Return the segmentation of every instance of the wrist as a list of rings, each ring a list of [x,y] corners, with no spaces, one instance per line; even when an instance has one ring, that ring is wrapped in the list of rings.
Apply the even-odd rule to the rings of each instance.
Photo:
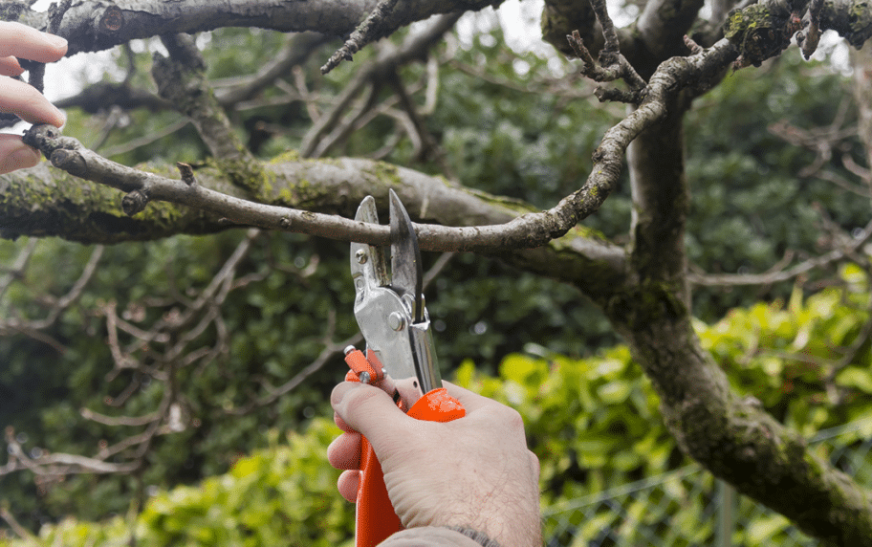
[[[482,532],[459,526],[445,526],[445,528],[458,532],[482,545],[482,547],[502,547],[497,541],[490,538],[483,532]]]
[[[451,525],[443,524],[442,527],[458,532],[475,541],[484,547],[542,547],[541,521],[536,513],[510,515],[508,511],[498,518],[484,519],[464,522],[460,525],[455,524]]]

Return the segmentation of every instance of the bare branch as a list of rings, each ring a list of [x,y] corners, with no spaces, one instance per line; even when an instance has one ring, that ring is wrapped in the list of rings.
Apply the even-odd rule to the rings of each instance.
[[[141,426],[146,425],[162,418],[156,411],[139,417],[120,416],[116,417],[104,415],[83,407],[80,412],[83,418],[110,426]]]
[[[644,98],[644,93],[647,84],[638,74],[620,52],[620,48],[614,26],[607,14],[603,0],[592,0],[592,4],[603,25],[605,40],[605,46],[601,51],[599,56],[600,66],[594,61],[592,56],[585,46],[578,30],[567,36],[570,45],[583,63],[582,74],[598,82],[608,82],[622,78],[628,85],[631,91],[625,92],[614,89],[607,90],[600,87],[594,92],[601,101],[614,100],[635,104],[640,103]]]
[[[0,516],[10,527],[17,535],[29,545],[33,547],[42,547],[37,538],[30,533],[25,527],[21,526],[10,512],[4,507],[0,506]],[[0,476],[2,476],[2,472],[0,472]]]
[[[324,76],[341,63],[343,59],[349,61],[353,60],[353,55],[367,44],[390,34],[395,30],[388,19],[397,4],[397,0],[380,0],[377,6],[355,30],[341,48],[334,53],[325,65],[321,67],[321,72]]]
[[[0,279],[0,298],[1,300],[6,291],[13,281],[23,275],[25,269],[36,248],[37,238],[31,238],[19,254],[14,263],[8,268],[0,265],[0,271],[8,272]]]
[[[205,62],[190,36],[180,35],[161,35],[161,41],[170,53],[170,59],[155,53],[152,74],[157,84],[160,95],[175,105],[178,110],[190,117],[213,156],[223,161],[243,162],[250,165],[254,159],[236,135],[225,113],[215,98],[205,74]]]
[[[382,52],[372,61],[357,71],[350,82],[345,86],[341,94],[334,100],[329,112],[319,117],[307,132],[300,149],[301,154],[305,157],[312,157],[322,136],[333,128],[343,116],[348,107],[363,89],[373,86],[378,86],[383,76],[398,67],[424,57],[427,51],[437,43],[453,26],[461,14],[453,14],[439,17],[424,31],[408,37],[399,48],[385,46]]]
[[[834,249],[823,255],[806,260],[790,268],[771,269],[767,272],[762,274],[702,274],[690,270],[687,275],[689,282],[698,286],[733,286],[766,285],[789,280],[809,272],[840,261],[863,248],[865,244],[872,240],[872,221],[857,235],[842,247]]]
[[[192,122],[186,118],[182,118],[166,126],[151,133],[124,143],[99,151],[107,158],[112,156],[124,154],[153,143],[165,137],[175,133]]]
[[[115,473],[128,473],[139,467],[140,462],[123,463],[119,464],[106,462],[103,458],[90,458],[77,455],[61,453],[44,453],[37,457],[32,458],[27,455],[14,437],[14,429],[7,426],[6,434],[7,451],[9,455],[9,462],[0,468],[0,477],[21,470],[26,469],[38,475],[59,476],[71,474],[92,473],[100,474]]]
[[[796,38],[797,42],[801,49],[804,59],[809,60],[812,54],[816,51],[822,32],[820,26],[820,22],[821,12],[824,4],[824,0],[812,0],[810,4],[806,15],[803,19],[803,23],[804,29],[796,34]]]
[[[488,251],[536,247],[563,235],[581,220],[598,209],[610,193],[621,172],[623,155],[628,144],[640,133],[666,114],[666,99],[691,82],[712,77],[737,55],[737,51],[728,41],[723,40],[702,54],[677,61],[666,61],[652,77],[645,100],[639,107],[605,134],[602,142],[593,155],[594,167],[584,186],[548,211],[520,216],[503,225],[449,228],[435,225],[417,225],[418,237],[423,249],[439,251]],[[383,245],[389,243],[389,229],[333,216],[250,202],[202,187],[135,170],[112,162],[83,147],[75,139],[60,137],[58,129],[48,126],[35,126],[25,134],[25,142],[43,151],[55,166],[81,178],[114,187],[129,194],[135,192],[149,200],[162,200],[197,208],[239,224],[274,230],[291,231],[324,237]]]
[[[0,331],[9,330],[21,332],[49,344],[62,353],[65,348],[51,337],[39,332],[53,325],[64,311],[68,308],[78,299],[96,271],[104,249],[103,245],[96,245],[93,250],[81,274],[74,284],[66,294],[51,302],[51,309],[44,319],[30,321],[14,318],[0,320]],[[16,275],[20,275],[21,271],[16,266],[23,268],[32,253],[32,244],[28,244],[24,251],[17,260],[12,272],[8,278],[10,282]],[[8,285],[8,281],[4,278],[0,283],[0,297]]]

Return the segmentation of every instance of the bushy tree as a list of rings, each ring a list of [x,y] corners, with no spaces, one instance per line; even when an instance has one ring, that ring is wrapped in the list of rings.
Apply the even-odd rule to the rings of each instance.
[[[91,514],[117,510],[117,494],[162,484],[168,468],[176,481],[222,471],[240,447],[254,446],[266,423],[288,428],[326,409],[320,400],[335,374],[320,374],[348,342],[360,342],[351,318],[346,246],[318,238],[387,243],[387,229],[365,229],[348,220],[367,193],[384,206],[388,188],[396,189],[417,222],[424,250],[462,255],[427,260],[435,279],[428,293],[445,362],[456,363],[466,354],[488,359],[531,343],[578,356],[583,338],[604,344],[623,337],[659,397],[661,416],[680,449],[742,492],[783,513],[809,534],[842,545],[872,545],[872,516],[865,491],[806,448],[801,436],[764,410],[761,402],[732,385],[692,328],[693,311],[712,319],[740,295],[778,296],[783,281],[839,282],[827,272],[838,262],[855,261],[867,272],[869,190],[856,180],[868,179],[872,137],[869,101],[821,102],[843,92],[839,78],[818,74],[803,76],[797,51],[782,52],[796,35],[806,56],[816,49],[821,30],[832,30],[859,48],[872,32],[872,17],[864,2],[673,3],[655,0],[625,7],[634,22],[615,29],[602,2],[546,2],[541,16],[544,39],[575,60],[583,79],[558,59],[517,54],[501,46],[499,31],[476,35],[471,45],[450,33],[461,14],[488,6],[487,2],[215,3],[195,1],[147,3],[60,2],[44,14],[17,2],[2,3],[2,16],[66,36],[72,55],[114,48],[125,71],[63,102],[73,115],[65,133],[42,127],[27,136],[53,163],[0,178],[0,236],[28,241],[2,247],[9,266],[0,282],[3,304],[2,339],[4,413],[27,416],[42,449],[28,449],[25,431],[8,426],[4,481],[31,481],[18,471],[36,472],[38,491],[61,512],[71,500],[51,485],[62,479],[81,490],[109,484]],[[838,358],[817,361],[835,398],[846,387],[833,381],[869,343],[868,325],[847,336]],[[33,238],[51,236],[93,246],[35,245]],[[869,97],[863,70],[857,70],[857,97]],[[93,473],[115,474],[123,480],[95,481]],[[510,281],[507,267],[526,273]],[[584,77],[605,83],[593,90]]]

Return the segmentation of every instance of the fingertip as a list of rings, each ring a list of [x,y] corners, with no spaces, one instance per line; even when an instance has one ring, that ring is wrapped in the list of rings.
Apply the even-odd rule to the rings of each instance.
[[[378,428],[387,421],[395,421],[398,417],[406,418],[405,414],[398,408],[389,395],[377,387],[357,382],[342,382],[336,386],[331,394],[331,403],[335,411],[348,427],[372,439],[372,435],[380,434]]]
[[[65,113],[53,105],[51,107],[55,110],[52,114],[53,120],[49,122],[56,127],[60,129],[64,127],[67,121]]]
[[[15,57],[7,56],[9,57],[0,57],[0,75],[15,77],[20,75],[25,71],[20,65]]]
[[[350,433],[345,433],[334,439],[328,447],[327,451],[328,461],[334,468],[346,470],[360,468],[361,437],[360,434]]]
[[[360,386],[361,384],[357,382],[349,382],[341,382],[331,391],[331,406],[336,410],[348,392]]]
[[[61,57],[65,54],[68,49],[68,41],[64,38],[60,36],[46,33],[45,37],[50,44],[60,53],[59,57]]]
[[[337,481],[337,487],[343,498],[352,503],[356,502],[360,481],[360,472],[356,470],[347,470],[340,475]]]

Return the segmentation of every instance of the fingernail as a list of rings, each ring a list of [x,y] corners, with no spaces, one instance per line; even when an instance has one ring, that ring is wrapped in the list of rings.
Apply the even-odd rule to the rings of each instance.
[[[61,128],[65,125],[67,120],[66,116],[64,112],[53,105],[52,106],[52,107],[55,111],[57,117],[60,121],[60,125],[56,125],[56,127]]]
[[[67,47],[68,42],[65,38],[55,35],[47,35],[47,39],[50,43],[52,45],[59,48]]]
[[[40,159],[40,155],[38,151],[28,146],[18,149],[9,155],[0,162],[0,172],[6,173],[23,168],[32,167],[38,164]]]

